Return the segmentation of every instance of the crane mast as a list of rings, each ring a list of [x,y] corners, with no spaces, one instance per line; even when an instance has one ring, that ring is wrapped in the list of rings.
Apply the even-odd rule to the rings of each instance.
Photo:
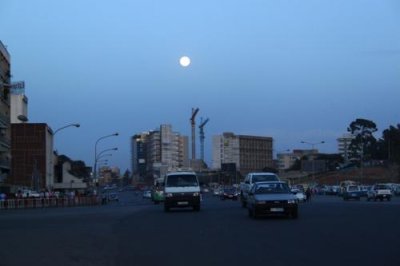
[[[195,141],[195,118],[198,112],[199,112],[199,108],[192,108],[192,114],[190,119],[191,123],[192,135],[192,160],[195,160],[196,158]]]
[[[205,137],[204,130],[204,126],[208,123],[209,119],[210,118],[206,118],[203,122],[203,118],[201,118],[201,122],[199,126],[200,132],[200,142],[201,160],[205,161],[204,160],[204,143]]]

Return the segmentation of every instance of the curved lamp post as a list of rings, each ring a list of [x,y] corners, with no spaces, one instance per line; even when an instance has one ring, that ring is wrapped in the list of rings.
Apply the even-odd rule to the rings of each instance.
[[[301,143],[311,145],[312,149],[313,152],[314,150],[316,145],[322,144],[326,143],[324,142],[326,141],[314,142],[301,141]],[[312,165],[312,178],[315,183],[315,159],[313,156]]]
[[[97,171],[98,163],[101,161],[106,161],[104,160],[99,160],[104,157],[109,154],[103,154],[108,151],[116,151],[119,149],[116,147],[114,148],[106,149],[98,153],[96,157],[94,169],[94,177],[97,177]],[[112,156],[112,154],[110,154],[108,155]]]
[[[106,138],[113,137],[113,136],[117,136],[120,134],[117,132],[115,133],[103,136],[97,139],[95,143],[95,149],[94,160],[93,175],[93,179],[96,180],[97,176],[97,170],[96,172],[97,167],[97,163],[98,157],[99,156],[106,151],[115,150],[117,150],[117,148],[104,150],[98,154],[97,151],[97,146],[100,141]]]
[[[78,123],[73,123],[71,124],[66,125],[62,127],[61,127],[54,131],[53,136],[58,132],[61,130],[62,130],[69,127],[75,127],[79,128],[80,126],[80,124]]]
[[[53,166],[54,164],[53,159],[53,155],[54,141],[56,133],[57,133],[62,130],[69,127],[74,127],[79,128],[81,124],[77,123],[71,123],[59,128],[53,132],[53,135],[52,146],[50,150],[50,164],[49,175],[49,179],[46,184],[48,187],[49,189],[50,183],[52,183],[54,183],[54,180],[51,182],[51,178],[53,177],[53,180],[54,178],[54,171]],[[22,115],[18,117],[22,122],[21,118],[25,117],[23,116]],[[27,122],[27,119],[26,120]]]

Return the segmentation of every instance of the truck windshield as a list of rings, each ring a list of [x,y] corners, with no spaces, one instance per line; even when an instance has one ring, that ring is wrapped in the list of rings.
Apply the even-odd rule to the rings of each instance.
[[[289,193],[290,190],[287,184],[283,183],[275,183],[273,184],[264,184],[260,186],[256,187],[254,194],[268,194],[285,193]]]
[[[166,187],[179,187],[194,186],[198,186],[198,182],[196,176],[194,175],[171,175],[167,177]]]

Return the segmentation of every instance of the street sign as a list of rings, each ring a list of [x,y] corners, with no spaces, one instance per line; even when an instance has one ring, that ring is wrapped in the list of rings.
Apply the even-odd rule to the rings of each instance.
[[[25,85],[24,81],[20,81],[18,82],[14,82],[10,84],[10,90],[12,94],[24,94],[25,90]]]

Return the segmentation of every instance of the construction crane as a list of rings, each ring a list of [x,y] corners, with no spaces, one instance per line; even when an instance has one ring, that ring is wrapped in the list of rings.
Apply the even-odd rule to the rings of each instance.
[[[191,123],[192,133],[192,160],[194,160],[196,159],[195,142],[195,118],[198,112],[199,112],[199,108],[192,108],[192,114],[190,119]]]
[[[204,127],[207,123],[209,120],[209,118],[206,118],[203,122],[203,118],[201,118],[201,122],[199,126],[200,132],[200,143],[201,147],[200,145],[201,153],[201,160],[205,161],[204,160],[204,142],[205,138],[204,131]]]

